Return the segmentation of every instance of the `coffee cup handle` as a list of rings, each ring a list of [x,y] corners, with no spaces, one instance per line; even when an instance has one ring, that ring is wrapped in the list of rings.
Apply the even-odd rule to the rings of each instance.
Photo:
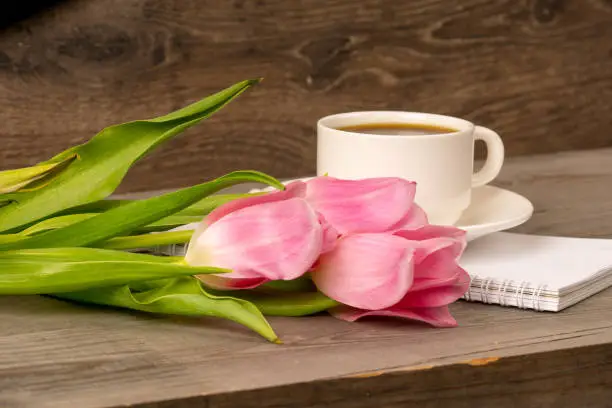
[[[495,132],[487,128],[480,126],[476,126],[474,133],[474,141],[481,140],[485,142],[487,149],[487,157],[483,167],[472,176],[472,187],[479,187],[487,184],[497,177],[500,172],[504,162],[504,146],[501,137]]]

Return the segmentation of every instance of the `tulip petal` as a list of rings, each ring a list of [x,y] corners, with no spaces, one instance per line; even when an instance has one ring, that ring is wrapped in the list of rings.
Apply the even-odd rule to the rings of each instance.
[[[305,198],[307,189],[307,186],[305,182],[301,180],[296,180],[289,183],[285,186],[285,191],[287,191],[294,197],[296,197]]]
[[[343,304],[363,309],[383,309],[393,305],[403,298],[410,288],[413,278],[413,265],[412,260],[413,250],[410,246],[410,242],[390,234],[357,234],[346,236],[338,240],[335,249],[320,256],[316,271],[312,272],[311,276],[318,289],[329,297]]]
[[[195,275],[205,285],[213,289],[224,290],[236,290],[251,289],[259,286],[271,280],[264,278],[226,278],[222,276],[210,275]]]
[[[465,242],[466,238],[466,231],[452,226],[433,225],[429,224],[415,229],[405,229],[395,232],[395,235],[401,236],[408,240],[423,241],[434,238],[441,238],[443,237],[456,240],[460,242]]]
[[[373,178],[357,180],[343,180],[330,177],[317,177],[306,181],[306,200],[319,212],[324,216],[327,220],[340,234],[357,233],[365,232],[369,233],[391,231],[394,227],[401,226],[402,222],[418,214],[411,214],[417,184],[398,178]]]
[[[428,225],[428,218],[426,212],[419,206],[415,203],[413,203],[405,217],[397,225],[392,227],[390,231],[398,230],[411,229],[416,229],[421,228]]]
[[[218,207],[207,215],[206,220],[207,224],[212,224],[225,216],[240,209],[266,203],[288,200],[288,199],[305,195],[306,184],[300,181],[296,181],[285,187],[285,190],[280,191],[276,190],[272,192],[260,195],[235,199],[224,204]]]
[[[318,220],[318,216],[302,198],[291,198],[283,201],[273,201],[241,208],[226,215],[209,225],[196,230],[188,247],[185,259],[189,265],[213,265],[233,270],[228,274],[223,274],[222,278],[263,278],[267,280],[289,280],[297,278],[309,270],[320,254],[323,243],[323,232]]]
[[[331,315],[343,320],[352,322],[364,317],[373,316],[384,316],[395,317],[419,321],[429,324],[435,327],[453,327],[457,326],[457,322],[452,316],[447,306],[440,307],[403,309],[393,307],[388,309],[371,311],[367,310],[363,310],[347,307],[340,307],[330,310]]]
[[[445,286],[457,284],[469,284],[471,278],[467,272],[457,264],[454,264],[454,273],[442,278],[435,279],[431,278],[419,278],[415,277],[413,284],[410,291],[418,291],[430,289]]]
[[[323,241],[322,246],[321,253],[329,252],[334,248],[337,242],[338,237],[338,233],[327,221],[320,213],[317,213],[318,219],[323,231]]]
[[[467,244],[465,231],[453,227],[428,225],[415,230],[403,230],[395,232],[394,235],[403,237],[416,245],[415,256],[415,262],[418,266],[415,270],[415,279],[426,278],[439,279],[443,279],[454,276],[456,273],[457,261],[465,249]]]
[[[438,307],[445,306],[456,301],[463,296],[468,289],[470,280],[469,276],[461,267],[457,266],[456,268],[457,274],[451,278],[443,280],[427,279],[416,279],[412,289],[396,306],[401,309],[407,309],[429,307]]]

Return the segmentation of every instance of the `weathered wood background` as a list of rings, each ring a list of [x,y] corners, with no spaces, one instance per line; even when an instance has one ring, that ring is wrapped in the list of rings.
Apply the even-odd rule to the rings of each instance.
[[[121,191],[174,187],[193,183],[239,168],[255,168],[282,178],[312,173],[315,162],[315,121],[326,114],[359,109],[394,109],[426,111],[458,115],[500,131],[510,155],[612,146],[612,1],[608,0],[321,0],[48,0],[49,7],[25,19],[5,15],[0,40],[0,169],[33,164],[73,144],[82,142],[109,124],[156,116],[187,104],[242,79],[263,76],[266,80],[210,119],[141,162],[128,177]]]

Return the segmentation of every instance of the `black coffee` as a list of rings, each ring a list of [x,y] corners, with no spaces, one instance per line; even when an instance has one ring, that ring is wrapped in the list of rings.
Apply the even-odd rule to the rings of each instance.
[[[350,132],[387,135],[412,136],[452,133],[457,132],[457,129],[436,125],[423,124],[401,123],[370,123],[336,128],[339,130]]]

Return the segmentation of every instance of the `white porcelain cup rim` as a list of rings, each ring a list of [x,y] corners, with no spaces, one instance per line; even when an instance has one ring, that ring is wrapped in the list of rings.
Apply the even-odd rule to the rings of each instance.
[[[317,127],[321,126],[329,130],[346,134],[357,134],[364,138],[378,139],[389,138],[389,134],[378,134],[370,132],[366,133],[357,131],[339,129],[333,125],[327,123],[334,120],[348,120],[353,119],[360,122],[365,115],[396,115],[403,116],[412,120],[416,118],[423,118],[422,122],[432,123],[438,120],[451,121],[458,124],[454,128],[454,132],[427,133],[418,137],[429,137],[433,138],[444,137],[452,137],[466,131],[473,131],[476,125],[468,120],[448,115],[424,112],[392,110],[387,110],[383,111],[355,111],[343,113],[331,114],[321,118],[317,122]],[[401,138],[414,137],[409,135],[393,135],[394,138],[399,137]]]

